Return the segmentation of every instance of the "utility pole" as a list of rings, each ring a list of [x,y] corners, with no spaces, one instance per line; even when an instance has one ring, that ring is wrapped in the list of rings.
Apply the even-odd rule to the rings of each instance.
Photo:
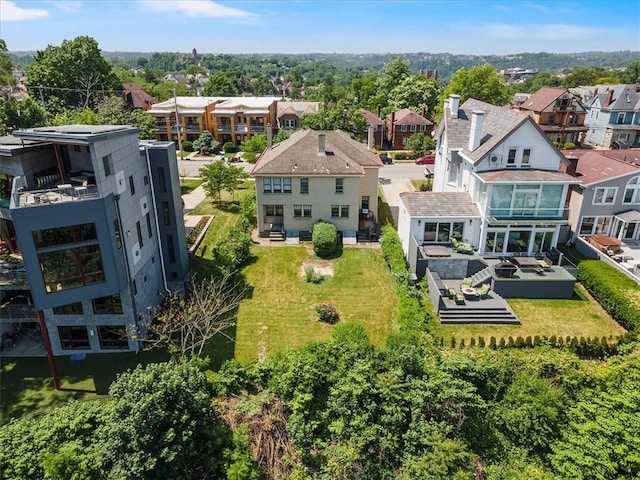
[[[180,151],[180,156],[181,160],[184,160],[184,157],[182,147],[180,127],[180,123],[178,111],[178,106],[177,101],[176,90],[174,87],[173,91],[174,97],[174,103],[176,123],[176,130],[178,143],[178,147]]]

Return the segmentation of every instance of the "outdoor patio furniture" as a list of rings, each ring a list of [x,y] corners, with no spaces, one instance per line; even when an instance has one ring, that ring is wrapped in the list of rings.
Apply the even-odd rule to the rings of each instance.
[[[509,262],[504,262],[497,264],[494,268],[495,273],[497,277],[502,278],[512,278],[517,270],[516,266]]]
[[[467,277],[463,279],[460,285],[460,289],[461,291],[465,288],[471,287],[472,283],[472,279],[469,277]]]
[[[455,237],[451,237],[450,240],[453,246],[456,250],[458,253],[469,254],[473,254],[473,247],[470,243],[462,242],[458,241]]]
[[[460,305],[461,304],[465,304],[465,299],[463,294],[461,293],[457,293],[455,299],[455,303]]]
[[[486,297],[489,292],[491,288],[489,284],[485,283],[480,286],[476,291],[478,297],[482,299],[482,298],[486,298]]]
[[[465,299],[474,300],[478,297],[477,291],[475,288],[471,287],[466,287],[462,289],[462,295],[463,293]]]

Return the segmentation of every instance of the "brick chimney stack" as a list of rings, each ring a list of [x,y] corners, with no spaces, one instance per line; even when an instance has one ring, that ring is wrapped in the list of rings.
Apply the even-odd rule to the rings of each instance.
[[[569,161],[569,165],[567,166],[566,173],[573,176],[576,176],[577,167],[578,163],[579,157],[576,157],[571,151],[565,158]]]
[[[606,108],[606,107],[610,106],[613,101],[614,90],[609,90],[605,103],[604,107]]]

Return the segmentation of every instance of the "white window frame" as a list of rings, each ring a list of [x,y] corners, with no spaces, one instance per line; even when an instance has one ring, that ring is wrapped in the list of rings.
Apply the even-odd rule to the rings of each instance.
[[[407,125],[401,125],[401,132],[407,132]]]
[[[617,187],[598,187],[595,188],[592,200],[592,205],[603,205],[614,204],[617,194]],[[600,193],[601,197],[600,201],[596,200]],[[609,201],[606,200],[609,199]]]
[[[531,153],[532,149],[530,148],[524,148],[523,150],[521,162],[522,165],[530,165]]]
[[[413,124],[411,125],[410,126],[410,131],[412,132],[416,132],[417,130],[417,125]]]
[[[344,179],[342,178],[336,178],[335,181],[335,193],[338,194],[343,194],[344,192]]]
[[[263,192],[272,192],[272,187],[271,178],[269,177],[264,177],[263,180]]]

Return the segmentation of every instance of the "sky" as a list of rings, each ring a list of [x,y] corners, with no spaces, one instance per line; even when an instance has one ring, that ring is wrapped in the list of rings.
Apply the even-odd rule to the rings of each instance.
[[[194,0],[0,0],[0,35],[10,52],[42,50],[49,45],[59,46],[63,41],[82,36],[94,37],[103,52],[190,52],[195,48],[199,53],[224,54],[276,53],[283,54],[314,53],[414,53],[418,52],[487,55],[504,55],[527,52],[573,53],[591,51],[640,50],[640,0],[419,0],[407,1],[385,0],[299,1],[244,0],[228,1]]]

